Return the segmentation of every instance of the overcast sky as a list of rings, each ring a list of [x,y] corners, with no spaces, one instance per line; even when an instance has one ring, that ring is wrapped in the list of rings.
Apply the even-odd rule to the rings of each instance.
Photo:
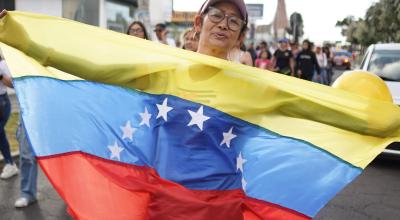
[[[340,33],[340,29],[335,27],[336,21],[341,20],[347,16],[352,15],[356,17],[364,17],[366,11],[373,3],[379,0],[286,0],[286,6],[288,17],[294,12],[298,12],[302,15],[304,23],[304,29],[305,33],[304,37],[316,42],[320,43],[325,40],[335,41],[344,39]],[[264,4],[264,18],[256,23],[258,24],[267,24],[272,21],[277,5],[277,0],[245,0],[246,3],[259,3]],[[197,11],[205,0],[174,0],[174,10],[183,11]]]

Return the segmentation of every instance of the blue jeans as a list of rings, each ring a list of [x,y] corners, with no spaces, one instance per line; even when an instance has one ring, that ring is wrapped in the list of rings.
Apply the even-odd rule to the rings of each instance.
[[[4,95],[0,95],[0,150],[4,158],[5,163],[12,164],[13,164],[13,160],[11,156],[9,143],[7,137],[6,138],[5,126],[9,118],[11,110],[11,106],[9,98],[7,94],[2,94]]]
[[[25,131],[22,121],[20,121],[20,125],[18,127],[17,134],[17,138],[19,143],[20,151],[20,189],[21,197],[25,197],[31,202],[36,200],[37,184],[37,178],[38,172],[37,163],[33,152],[28,142]]]
[[[318,83],[326,85],[329,85],[330,81],[329,83],[329,77],[328,72],[326,68],[320,68],[320,73],[319,78],[318,80],[318,76],[317,72],[314,73],[312,81]]]
[[[320,68],[321,80],[321,84],[328,85],[330,84],[330,82],[328,70],[327,68]]]

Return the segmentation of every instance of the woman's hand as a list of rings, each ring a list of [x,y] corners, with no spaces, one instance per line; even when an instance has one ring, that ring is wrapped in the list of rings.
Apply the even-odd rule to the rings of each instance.
[[[7,10],[3,9],[0,13],[0,18],[2,18],[7,14]]]

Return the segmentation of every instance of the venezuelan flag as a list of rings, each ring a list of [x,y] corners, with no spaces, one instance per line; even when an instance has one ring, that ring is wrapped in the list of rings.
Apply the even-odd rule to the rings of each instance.
[[[11,71],[29,141],[44,172],[68,206],[71,214],[77,219],[243,219],[247,220],[266,219],[310,219],[342,189],[359,175],[366,166],[389,144],[400,139],[400,109],[391,103],[367,98],[351,93],[175,48],[59,18],[19,12],[11,12],[0,21],[1,50]]]

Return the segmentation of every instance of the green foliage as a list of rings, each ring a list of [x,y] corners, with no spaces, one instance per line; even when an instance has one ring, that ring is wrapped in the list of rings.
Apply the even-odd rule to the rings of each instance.
[[[347,17],[341,21],[337,21],[336,26],[342,28],[342,34],[347,37],[347,41],[353,44],[358,44],[363,46],[367,46],[374,43],[381,42],[400,42],[400,0],[381,0],[373,5],[367,10],[364,19],[355,20],[354,17]]]
[[[348,16],[341,21],[337,21],[336,26],[337,27],[341,27],[342,29],[341,35],[346,36],[346,33],[350,25],[355,21],[355,17],[353,16]]]

